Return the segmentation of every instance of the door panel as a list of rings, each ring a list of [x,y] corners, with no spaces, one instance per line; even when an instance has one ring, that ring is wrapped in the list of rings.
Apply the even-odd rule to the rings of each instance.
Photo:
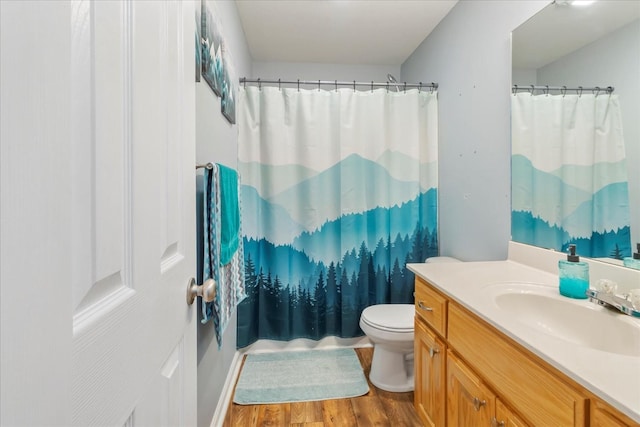
[[[495,413],[495,396],[467,366],[461,360],[457,358],[451,350],[447,350],[447,425],[459,427],[474,426],[489,426]]]
[[[430,427],[441,427],[445,425],[446,382],[445,373],[445,365],[446,351],[445,344],[416,317],[415,324],[415,352],[416,384],[414,396],[420,417],[425,424]]]
[[[82,318],[86,318],[90,306],[95,312],[108,296],[131,285],[131,264],[129,257],[131,253],[131,167],[126,156],[131,150],[131,125],[125,127],[125,112],[131,109],[131,87],[123,83],[130,78],[123,68],[124,59],[132,48],[130,39],[125,43],[124,36],[132,25],[130,5],[113,2],[93,2],[81,0],[72,2],[72,58],[73,64],[72,113],[76,114],[72,129],[74,144],[74,180],[73,185],[74,225],[74,261],[73,303],[77,315],[84,312]]]
[[[2,2],[2,415],[2,425],[196,425],[196,305],[185,304],[186,282],[195,274],[195,161],[194,4],[189,1],[103,1],[75,0],[55,2]],[[37,293],[19,289],[23,278]],[[36,399],[39,411],[29,410]],[[6,296],[19,308],[13,309]],[[25,268],[30,263],[41,268]]]

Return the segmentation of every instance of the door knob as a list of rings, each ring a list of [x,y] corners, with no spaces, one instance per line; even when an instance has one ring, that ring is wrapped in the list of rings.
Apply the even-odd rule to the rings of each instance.
[[[486,404],[486,400],[481,400],[477,397],[474,397],[473,400],[473,404],[474,408],[476,411],[480,411],[481,407],[485,406]]]
[[[203,301],[208,302],[212,302],[215,298],[215,282],[213,279],[209,279],[205,280],[203,284],[199,286],[196,283],[195,279],[191,278],[188,283],[186,296],[187,304],[192,305],[195,300],[196,296],[202,297]]]
[[[436,354],[440,352],[439,349],[435,348],[436,347],[431,347],[429,350],[429,354],[432,359],[435,355]]]

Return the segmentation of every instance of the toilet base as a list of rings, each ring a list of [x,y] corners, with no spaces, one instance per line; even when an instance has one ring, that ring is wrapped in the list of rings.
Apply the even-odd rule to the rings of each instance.
[[[378,345],[374,345],[374,350],[369,379],[374,386],[383,390],[391,392],[408,392],[414,390],[413,353],[392,352]]]

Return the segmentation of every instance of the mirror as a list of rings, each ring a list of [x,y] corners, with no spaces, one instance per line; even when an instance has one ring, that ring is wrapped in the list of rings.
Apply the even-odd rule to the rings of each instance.
[[[520,87],[541,86],[576,88],[581,86],[585,88],[613,86],[619,101],[626,156],[626,168],[628,185],[630,241],[627,256],[631,256],[640,238],[640,2],[620,0],[583,1],[555,0],[512,32],[512,84]],[[622,261],[609,254],[600,259],[622,265]],[[515,160],[512,166],[512,176],[520,172]],[[513,239],[517,241],[515,227],[512,223]],[[515,197],[516,188],[512,187],[512,201]],[[568,93],[561,90],[551,94]],[[516,125],[512,116],[512,128]],[[535,126],[545,126],[539,122]]]

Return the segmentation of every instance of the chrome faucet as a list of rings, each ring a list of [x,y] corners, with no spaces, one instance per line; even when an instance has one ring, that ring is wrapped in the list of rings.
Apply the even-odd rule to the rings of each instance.
[[[593,289],[589,289],[587,292],[590,301],[606,307],[613,308],[623,313],[631,316],[640,318],[640,310],[636,309],[628,299],[609,293]]]

